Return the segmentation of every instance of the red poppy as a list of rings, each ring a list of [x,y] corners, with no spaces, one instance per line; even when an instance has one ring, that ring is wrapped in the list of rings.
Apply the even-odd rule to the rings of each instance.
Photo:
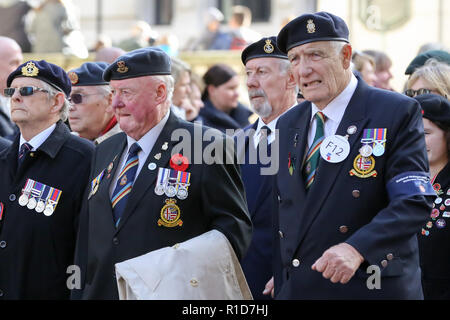
[[[188,159],[181,154],[175,154],[171,156],[170,164],[171,168],[172,168],[178,171],[184,171],[188,168],[189,164],[189,163]]]

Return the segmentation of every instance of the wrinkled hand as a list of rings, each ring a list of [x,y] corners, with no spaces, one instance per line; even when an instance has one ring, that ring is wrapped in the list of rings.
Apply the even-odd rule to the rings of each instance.
[[[312,270],[321,272],[324,278],[329,279],[333,283],[339,282],[343,284],[347,283],[353,276],[360,265],[364,260],[361,254],[352,246],[346,243],[340,243],[340,244],[333,246],[324,252],[322,256],[312,265]]]
[[[273,277],[266,283],[265,288],[263,292],[264,295],[268,295],[270,294],[273,299],[274,297],[274,277]]]

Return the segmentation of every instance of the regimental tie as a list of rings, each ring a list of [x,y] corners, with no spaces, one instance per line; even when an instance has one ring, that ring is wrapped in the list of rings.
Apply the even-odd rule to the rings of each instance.
[[[26,142],[21,145],[18,156],[18,167],[20,167],[23,161],[24,160],[27,153],[32,150],[32,146],[28,143]]]
[[[271,129],[267,126],[262,126],[260,130],[260,135],[259,139],[258,146],[262,143],[266,144],[267,146],[268,142],[268,137],[271,133]]]
[[[116,227],[118,226],[121,218],[125,209],[127,200],[132,188],[138,167],[138,152],[142,149],[137,142],[131,146],[129,150],[128,157],[124,166],[118,177],[116,186],[112,195],[111,199],[115,223]]]
[[[316,124],[316,131],[313,143],[308,151],[307,155],[305,159],[304,166],[302,172],[305,183],[305,189],[308,190],[314,182],[316,170],[317,168],[320,156],[320,146],[324,138],[324,128],[325,116],[322,112],[318,112],[315,114]]]

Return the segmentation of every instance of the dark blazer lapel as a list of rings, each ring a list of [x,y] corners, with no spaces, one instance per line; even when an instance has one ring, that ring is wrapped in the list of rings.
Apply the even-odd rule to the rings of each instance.
[[[307,107],[301,110],[299,118],[289,130],[287,140],[279,143],[288,143],[288,155],[279,155],[288,158],[290,153],[295,169],[292,176],[294,183],[289,185],[292,190],[296,195],[296,197],[301,197],[301,202],[306,196],[302,172],[303,161],[307,146],[308,133],[311,116],[311,105],[309,102]],[[281,159],[280,163],[288,166],[288,159]]]
[[[134,184],[125,208],[124,215],[121,220],[117,229],[117,233],[128,219],[135,211],[141,199],[145,195],[149,195],[154,196],[154,191],[150,189],[155,186],[154,185],[160,167],[168,167],[167,163],[169,162],[171,155],[171,151],[177,142],[171,140],[172,131],[179,127],[177,117],[170,113],[169,117],[166,123],[143,166]],[[151,163],[156,163],[156,170],[150,170],[147,166]],[[167,148],[162,146],[167,143]]]
[[[337,163],[330,163],[321,158],[320,159],[315,180],[309,191],[304,208],[299,233],[298,243],[299,245],[309,227],[316,217],[326,199],[332,191],[334,183],[339,174],[344,175],[349,173],[344,170],[350,171],[353,162],[352,153],[353,149],[361,147],[358,143],[364,127],[369,120],[366,116],[366,96],[364,96],[365,87],[359,80],[358,86],[347,107],[343,117],[337,130],[335,135],[348,136],[348,141],[350,145],[350,154],[344,161]],[[356,126],[357,130],[353,135],[347,135],[347,129],[352,125]]]

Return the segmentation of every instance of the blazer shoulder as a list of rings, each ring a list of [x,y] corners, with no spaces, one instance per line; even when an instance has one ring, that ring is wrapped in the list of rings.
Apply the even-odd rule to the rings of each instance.
[[[300,116],[304,113],[308,111],[308,109],[311,105],[309,101],[305,101],[291,108],[283,114],[281,116],[278,120],[277,123],[277,128],[281,128],[283,126],[288,126],[292,123],[297,121]]]
[[[83,157],[86,156],[90,158],[92,155],[94,150],[94,146],[93,143],[83,138],[81,138],[72,134],[70,134],[64,144],[65,146],[78,153],[82,155]]]

